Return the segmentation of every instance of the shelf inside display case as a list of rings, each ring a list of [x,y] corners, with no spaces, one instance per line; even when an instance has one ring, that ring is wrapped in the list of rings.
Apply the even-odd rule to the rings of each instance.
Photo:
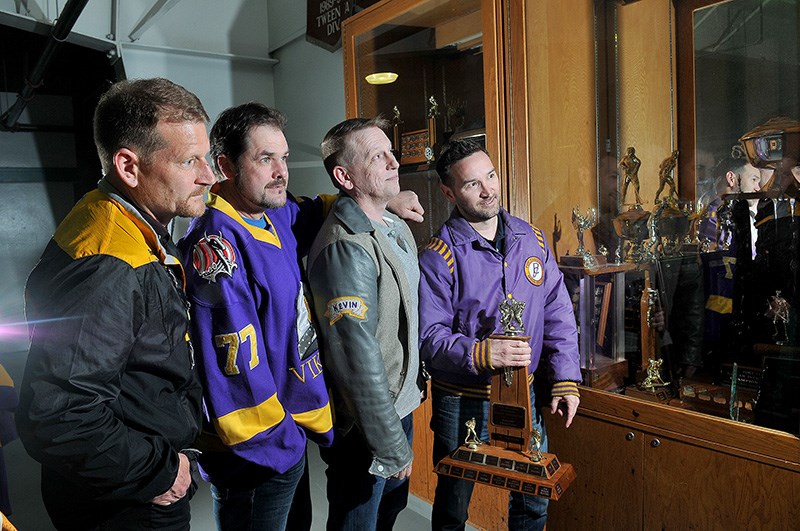
[[[591,268],[563,264],[573,264],[576,257],[564,256],[560,268],[564,276],[565,283],[572,299],[578,328],[581,369],[584,385],[602,390],[621,391],[628,377],[629,364],[625,354],[625,305],[626,273],[636,270],[636,265],[607,263]]]

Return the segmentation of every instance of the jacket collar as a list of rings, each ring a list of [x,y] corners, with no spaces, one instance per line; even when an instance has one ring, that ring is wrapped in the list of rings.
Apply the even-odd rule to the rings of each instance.
[[[447,222],[452,237],[453,245],[466,245],[475,242],[481,244],[485,243],[485,239],[478,233],[460,213],[457,208],[453,208],[450,217]],[[528,225],[525,222],[508,214],[508,212],[501,208],[499,214],[500,217],[499,222],[503,223],[505,229],[506,249],[509,248],[508,244],[517,240],[526,233],[525,227]]]
[[[125,196],[120,191],[104,177],[98,183],[98,190],[105,194],[120,206],[125,214],[139,227],[150,247],[157,251],[161,262],[167,265],[180,265],[178,253],[170,234],[166,227],[142,210]]]
[[[336,216],[349,232],[354,233],[371,233],[375,231],[371,221],[351,196],[341,191],[332,209],[331,213]],[[385,210],[385,216],[395,221],[399,221],[398,217]]]

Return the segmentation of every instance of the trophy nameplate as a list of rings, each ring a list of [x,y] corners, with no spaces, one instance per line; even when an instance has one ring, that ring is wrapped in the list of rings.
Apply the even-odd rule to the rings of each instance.
[[[436,473],[532,495],[555,500],[559,499],[577,476],[571,464],[561,463],[554,454],[539,451],[541,434],[531,426],[530,382],[526,367],[496,369],[492,377],[488,426],[489,442],[479,441],[475,430],[475,419],[470,419],[467,423],[468,432],[464,444],[439,462],[435,468]],[[516,339],[528,342],[531,336],[519,335],[525,332],[520,320],[524,303],[510,299],[501,303],[501,320],[506,334],[488,336],[492,339]]]
[[[430,148],[430,133],[428,129],[420,130],[402,133],[401,138],[401,164],[410,164],[423,163],[427,161],[426,152],[426,148]]]

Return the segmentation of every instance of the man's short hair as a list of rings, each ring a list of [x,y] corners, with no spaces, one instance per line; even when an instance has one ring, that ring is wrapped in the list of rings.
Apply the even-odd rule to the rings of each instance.
[[[453,185],[453,179],[450,173],[450,169],[453,164],[477,152],[482,152],[488,155],[488,153],[484,147],[473,140],[464,139],[451,141],[443,146],[436,164],[436,170],[441,183],[449,187]]]
[[[721,156],[713,171],[713,175],[715,180],[715,186],[717,193],[721,193],[727,186],[726,176],[727,172],[731,171],[737,176],[737,180],[741,179],[742,173],[744,168],[749,162],[741,146],[737,145],[733,146],[730,152]]]
[[[321,143],[321,152],[325,168],[332,180],[334,186],[339,187],[333,175],[333,169],[337,166],[347,166],[353,163],[355,156],[352,144],[347,139],[354,133],[368,128],[375,127],[385,131],[389,126],[389,122],[380,116],[372,118],[355,118],[346,120],[336,125],[328,131]]]
[[[126,148],[136,152],[142,160],[147,161],[154,152],[164,147],[164,141],[156,129],[159,122],[178,123],[186,122],[197,123],[207,123],[209,118],[198,97],[183,87],[163,78],[152,78],[120,81],[112,85],[101,97],[94,114],[94,139],[104,174],[111,173],[113,165],[113,156],[120,148]]]
[[[210,153],[214,170],[219,178],[224,177],[218,163],[218,157],[223,154],[237,166],[240,157],[247,147],[248,136],[252,129],[259,126],[269,126],[283,132],[287,122],[285,115],[280,111],[257,102],[250,102],[227,109],[220,114],[211,128],[210,137]]]

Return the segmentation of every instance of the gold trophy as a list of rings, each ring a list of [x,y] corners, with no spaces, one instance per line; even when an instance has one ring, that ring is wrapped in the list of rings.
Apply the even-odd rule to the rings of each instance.
[[[540,451],[541,435],[531,424],[530,384],[526,367],[507,367],[494,372],[491,385],[490,410],[488,426],[489,442],[480,441],[476,431],[476,422],[474,418],[467,421],[467,436],[463,444],[450,455],[441,460],[435,467],[436,473],[497,487],[555,500],[559,499],[577,476],[571,464],[561,463],[554,454]],[[501,323],[505,334],[491,335],[491,339],[514,339],[529,342],[530,336],[523,336],[525,329],[521,319],[526,303],[510,298],[500,303]]]

